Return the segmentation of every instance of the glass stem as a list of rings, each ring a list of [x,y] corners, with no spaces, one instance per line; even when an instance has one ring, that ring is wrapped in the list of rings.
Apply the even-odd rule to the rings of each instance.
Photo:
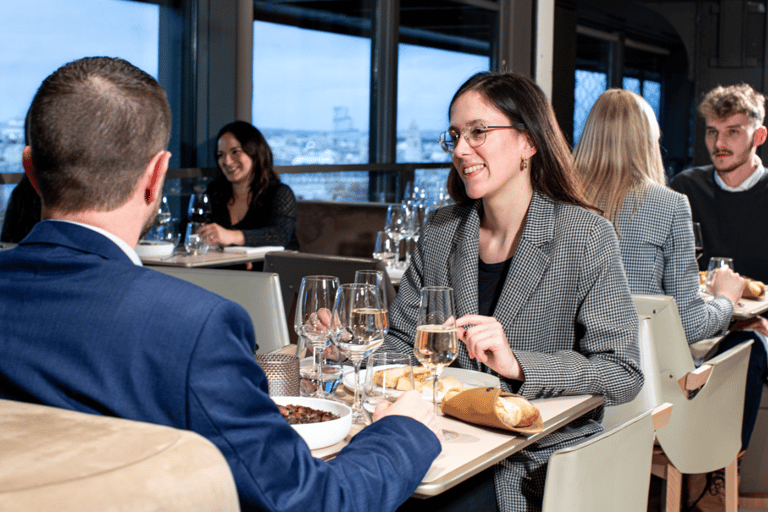
[[[352,409],[354,414],[357,415],[362,414],[362,400],[359,382],[360,369],[362,361],[363,360],[359,360],[354,363],[355,379],[355,384],[353,405]]]
[[[316,380],[316,389],[314,395],[317,397],[324,397],[325,393],[323,388],[322,375],[323,355],[324,347],[320,347],[315,344],[312,345],[313,353],[313,376]]]
[[[438,412],[437,403],[437,399],[438,379],[438,375],[436,372],[433,376],[433,400],[434,412],[436,416]]]

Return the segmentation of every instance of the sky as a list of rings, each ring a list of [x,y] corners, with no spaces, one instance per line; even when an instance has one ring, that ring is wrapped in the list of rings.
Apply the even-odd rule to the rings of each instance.
[[[3,3],[0,27],[0,123],[12,118],[23,119],[33,96],[43,79],[65,63],[86,56],[110,56],[123,58],[157,78],[158,67],[159,9],[156,5],[118,0],[26,0]]]
[[[369,39],[298,28],[257,21],[254,25],[254,73],[253,120],[256,125],[268,128],[331,130],[335,106],[347,106],[356,129],[367,132],[369,117],[371,47]],[[447,125],[447,106],[454,92],[472,73],[489,69],[489,58],[401,44],[399,50],[398,87],[398,131],[405,131],[414,120],[421,129],[445,129]]]
[[[84,56],[105,55],[122,57],[157,78],[158,54],[159,8],[155,5],[124,0],[25,0],[17,2],[4,2],[0,33],[0,123],[13,119],[23,119],[32,97],[44,78],[65,63]],[[253,124],[267,128],[331,130],[335,106],[347,106],[355,129],[367,132],[369,116],[371,45],[368,39],[261,22],[254,22],[254,79]],[[473,73],[488,69],[489,58],[400,44],[398,76],[398,132],[405,132],[414,121],[421,130],[444,130],[447,126],[447,107],[451,97],[461,83]]]

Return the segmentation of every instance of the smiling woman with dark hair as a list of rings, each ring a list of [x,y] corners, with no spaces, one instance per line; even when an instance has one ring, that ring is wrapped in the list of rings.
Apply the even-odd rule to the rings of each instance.
[[[453,156],[448,189],[458,205],[441,207],[428,219],[390,309],[390,325],[384,349],[413,353],[420,288],[427,286],[451,286],[455,292],[460,348],[455,362],[461,367],[499,376],[502,389],[533,399],[579,394],[603,395],[606,406],[628,402],[638,393],[643,381],[638,359],[638,320],[622,266],[618,242],[611,223],[591,210],[580,192],[569,149],[543,91],[531,79],[515,74],[481,73],[469,79],[456,93],[449,107],[450,129],[440,136],[442,148]],[[574,421],[493,467],[494,491],[477,496],[478,500],[489,496],[502,512],[540,510],[547,464],[550,454],[600,430],[601,409]]]
[[[281,183],[278,175],[274,172],[272,152],[261,132],[250,124],[242,121],[236,121],[223,127],[218,134],[216,155],[219,171],[207,190],[212,206],[211,223],[202,227],[199,233],[211,243],[218,243],[222,245],[268,246],[283,246],[287,249],[299,250],[299,246],[295,231],[297,215],[296,199],[290,187]]]

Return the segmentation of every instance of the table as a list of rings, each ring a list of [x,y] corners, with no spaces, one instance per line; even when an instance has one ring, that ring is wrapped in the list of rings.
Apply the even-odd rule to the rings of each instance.
[[[527,446],[532,444],[566,424],[603,404],[603,397],[590,395],[577,395],[535,400],[531,402],[539,408],[544,424],[542,432],[531,436],[517,435],[511,432],[476,426],[445,416],[440,416],[442,428],[459,433],[458,438],[452,441],[444,442],[442,452],[433,463],[413,496],[419,498],[427,498],[436,496],[479,473]],[[333,446],[312,451],[315,457],[329,459],[334,457],[363,426],[353,425],[352,429],[345,440]]]
[[[768,311],[768,294],[764,293],[762,299],[755,300],[743,298],[740,299],[738,303],[734,308],[733,319],[749,319]],[[714,297],[710,293],[706,292],[702,285],[701,292],[702,298],[706,301],[710,300]]]
[[[225,252],[220,249],[211,249],[206,254],[193,255],[189,255],[183,250],[177,250],[173,255],[166,257],[142,257],[141,260],[144,265],[153,266],[165,266],[195,268],[232,265],[264,261],[265,254],[269,252],[274,252],[283,251],[283,247],[265,246],[249,252]]]

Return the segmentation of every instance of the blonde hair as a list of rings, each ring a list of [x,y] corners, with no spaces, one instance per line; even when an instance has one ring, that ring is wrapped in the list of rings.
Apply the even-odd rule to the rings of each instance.
[[[590,112],[574,152],[575,165],[588,200],[602,208],[604,217],[614,223],[629,192],[639,192],[635,208],[643,201],[645,191],[650,183],[667,184],[659,145],[660,129],[650,105],[640,95],[621,89],[609,89],[598,98]]]

